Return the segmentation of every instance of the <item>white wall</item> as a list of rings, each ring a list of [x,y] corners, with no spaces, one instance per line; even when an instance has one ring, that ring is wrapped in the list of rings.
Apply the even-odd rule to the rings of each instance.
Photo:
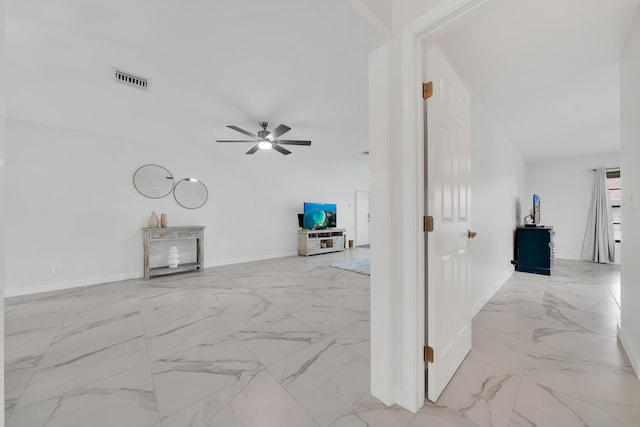
[[[621,271],[621,321],[618,334],[638,376],[640,379],[640,267],[638,263],[640,256],[640,169],[638,162],[640,158],[640,97],[640,82],[637,78],[640,74],[640,9],[636,14],[633,28],[626,46],[623,51],[621,67],[621,164],[623,201],[622,206],[622,248]]]
[[[297,216],[304,201],[338,203],[338,226],[347,229],[347,239],[355,237],[355,189],[368,190],[368,158],[360,153],[368,149],[367,96],[368,51],[340,33],[305,2],[286,0],[266,3],[253,0],[228,0],[193,4],[187,10],[176,2],[159,9],[152,0],[142,0],[133,7],[125,0],[116,0],[89,8],[78,8],[73,1],[62,1],[53,6],[44,0],[26,3],[14,0],[8,5],[7,32],[8,72],[12,84],[7,89],[7,178],[12,184],[7,190],[7,274],[7,293],[11,295],[141,276],[142,264],[142,228],[152,211],[168,213],[170,225],[205,225],[205,266],[297,254]],[[153,162],[167,167],[176,178],[196,177],[207,185],[210,199],[202,209],[183,210],[170,196],[156,201],[139,196],[132,184],[132,175],[139,166]],[[271,120],[270,130],[282,122],[294,128],[286,137],[313,140],[312,147],[292,147],[288,157],[274,151],[245,155],[251,144],[216,144],[215,139],[244,139],[224,126],[231,123],[257,133],[257,120]],[[111,74],[113,65],[151,78],[148,92],[116,84]],[[148,19],[149,8],[153,8],[155,19]],[[129,12],[124,17],[118,11],[124,7]]]
[[[590,169],[601,167],[611,168],[620,166],[620,152],[609,152],[599,154],[570,158],[549,160],[527,164],[527,180],[526,184],[528,199],[524,200],[522,217],[529,214],[532,207],[532,197],[534,193],[539,195],[541,200],[541,222],[545,225],[553,226],[556,233],[554,238],[556,258],[579,260],[586,229],[586,225],[591,201],[595,175]],[[615,249],[620,249],[618,244]]]
[[[513,272],[512,260],[514,253],[514,233],[528,199],[523,197],[525,182],[525,165],[523,159],[506,134],[489,112],[478,95],[472,91],[471,108],[471,229],[479,234],[470,242],[471,250],[470,264],[471,272],[472,307],[474,316],[479,311]]]
[[[368,188],[368,169],[365,155],[360,164],[313,162],[312,158],[301,159],[294,154],[285,157],[274,151],[245,157],[241,148],[223,162],[207,149],[178,152],[169,144],[142,144],[122,138],[9,119],[7,123],[7,173],[13,184],[7,188],[7,222],[13,225],[7,231],[7,242],[11,249],[7,255],[7,293],[14,294],[54,288],[103,282],[141,276],[142,268],[142,236],[140,228],[145,227],[151,211],[168,213],[169,225],[205,225],[205,266],[209,266],[297,254],[297,214],[302,212],[303,201],[338,203],[338,227],[347,228],[347,238],[355,238],[355,189]],[[137,193],[132,183],[133,172],[144,163],[158,163],[168,168],[176,178],[197,177],[208,186],[209,199],[204,207],[193,211],[181,208],[170,195],[162,199],[148,199]],[[60,271],[53,273],[53,264],[58,264]]]

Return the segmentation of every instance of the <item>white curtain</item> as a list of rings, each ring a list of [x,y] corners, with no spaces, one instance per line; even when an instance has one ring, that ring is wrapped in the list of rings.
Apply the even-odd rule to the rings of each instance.
[[[611,217],[611,208],[608,193],[605,168],[597,168],[594,187],[585,236],[581,255],[583,259],[595,262],[602,263],[614,262],[615,243],[613,232],[613,225]]]

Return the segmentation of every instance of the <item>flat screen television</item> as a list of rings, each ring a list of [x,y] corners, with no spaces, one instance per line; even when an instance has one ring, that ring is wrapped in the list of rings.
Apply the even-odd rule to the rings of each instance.
[[[534,224],[540,224],[540,198],[537,194],[533,194],[533,208],[532,219]]]
[[[337,208],[336,204],[316,203],[304,202],[303,224],[303,228],[308,229],[316,229],[335,228],[337,223]]]

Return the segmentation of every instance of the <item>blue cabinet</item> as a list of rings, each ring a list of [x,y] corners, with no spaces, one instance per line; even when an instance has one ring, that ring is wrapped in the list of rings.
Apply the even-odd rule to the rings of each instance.
[[[550,275],[553,256],[553,227],[517,227],[517,265],[516,269],[519,271],[546,275]]]

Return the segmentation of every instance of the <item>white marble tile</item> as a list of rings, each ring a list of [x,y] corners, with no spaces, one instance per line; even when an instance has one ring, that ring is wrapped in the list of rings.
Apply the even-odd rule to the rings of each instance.
[[[250,350],[265,366],[273,363],[291,354],[303,349],[324,337],[323,333],[292,316],[287,314],[279,318],[273,319],[250,328],[237,330],[233,335],[244,343]]]
[[[615,266],[558,260],[550,277],[516,272],[473,321],[473,348],[436,405],[428,403],[417,414],[381,404],[369,394],[369,277],[328,267],[333,263],[368,256],[368,251],[353,250],[315,257],[292,257],[212,268],[204,272],[112,283],[56,293],[6,299],[5,304],[5,403],[8,425],[62,425],[69,427],[92,425],[151,427],[216,426],[386,426],[538,426],[632,426],[640,419],[638,382],[616,337],[620,270]],[[153,361],[155,385],[151,380],[149,360]]]
[[[596,361],[574,354],[551,349],[537,344],[531,349],[524,373],[523,378],[546,392],[546,400],[554,398],[578,412],[582,411],[581,405],[587,405],[592,408],[585,413],[600,413],[626,419],[634,422],[640,418],[640,384],[631,367],[625,366],[618,366],[603,362]],[[530,419],[523,411],[519,411],[525,418]],[[581,402],[577,407],[574,401]]]
[[[589,403],[557,391],[525,378],[521,384],[510,427],[527,427],[550,426],[575,427],[595,426],[612,427],[627,427],[638,426],[637,420],[626,419],[615,415]]]
[[[332,339],[324,339],[284,359],[269,366],[267,368],[291,395],[321,426],[328,426],[341,414],[365,394],[369,389],[369,381],[370,365],[368,360],[345,348]]]
[[[108,305],[115,303],[116,304],[120,302],[124,299],[134,299],[137,301],[137,293],[136,280],[129,280],[125,281],[115,282],[90,286],[84,288],[78,292],[78,297],[74,307],[89,305],[103,304]]]
[[[489,330],[509,336],[515,336],[520,338],[533,335],[533,331],[540,321],[539,317],[528,314],[521,315],[517,313],[495,310],[486,310],[482,309],[473,319],[473,325],[482,327]]]
[[[532,294],[519,293],[515,294],[511,293],[503,293],[496,295],[483,307],[481,311],[486,312],[507,313],[511,313],[534,320],[539,320],[542,310],[538,293],[533,294],[535,297],[527,297]]]
[[[126,299],[117,303],[107,305],[97,304],[74,307],[57,333],[40,365],[41,369],[63,365],[100,353],[114,346],[129,342],[143,336],[143,329],[136,299]],[[146,359],[146,351],[143,355]]]
[[[544,296],[543,303],[552,304],[562,309],[568,309],[599,314],[612,317],[620,318],[620,308],[611,295],[606,301],[604,298],[594,298],[592,295],[564,293],[559,291],[548,289]],[[598,285],[598,288],[603,289],[606,293],[608,290],[602,285]]]
[[[603,363],[613,366],[627,367],[631,366],[630,362],[624,350],[616,337],[582,331],[576,331],[548,328],[535,329],[530,349],[532,351],[540,353],[556,351],[566,353],[580,359]]]
[[[241,342],[231,337],[227,337],[210,344],[190,348],[155,361],[151,365],[161,417],[165,417],[205,398],[209,398],[215,400],[221,408],[226,405],[231,397],[246,385],[249,380],[261,369],[262,365]]]
[[[295,286],[271,288],[264,288],[256,289],[255,292],[273,304],[277,306],[286,312],[289,313],[303,309],[314,304],[320,304],[327,303],[326,299],[315,294],[314,291],[303,287]]]
[[[411,427],[433,426],[442,427],[479,427],[479,425],[468,419],[458,412],[442,406],[438,406],[428,402],[418,412],[412,421],[406,426]]]
[[[531,344],[531,333],[528,332],[520,334],[505,334],[496,332],[478,325],[473,325],[472,330],[472,346],[471,353],[475,357],[472,359],[479,363],[488,364],[515,375],[521,375],[527,356],[528,351]]]
[[[201,319],[195,320],[183,325],[172,324],[173,328],[164,331],[158,332],[154,335],[146,335],[146,342],[150,360],[154,361],[172,354],[197,346],[215,343],[221,338],[231,334],[231,329],[221,323],[221,321],[215,315]]]
[[[38,332],[42,329],[57,329],[65,319],[69,311],[76,302],[78,290],[55,293],[48,292],[46,293],[19,297],[5,298],[5,336],[26,332]]]
[[[541,316],[541,321],[538,323],[537,328],[566,330],[573,331],[581,331],[611,336],[613,337],[617,336],[617,326],[620,318],[616,317],[606,316],[591,312],[580,311],[558,306],[554,303],[550,302],[543,302],[544,311]]]
[[[48,352],[16,405],[16,410],[53,397],[61,395],[68,391],[76,389],[130,370],[137,367],[148,364],[145,342],[143,337],[128,338],[121,342],[112,343],[85,349],[81,347],[58,351],[55,359],[57,363],[47,362]],[[60,357],[63,351],[67,353],[65,358]]]
[[[263,427],[318,427],[318,425],[278,383],[266,370],[261,370],[244,383],[240,389],[230,396],[227,404],[221,408],[215,401],[212,406],[212,399],[204,399],[189,407],[162,420],[163,427],[209,427],[213,426],[236,427],[258,426]]]
[[[159,420],[151,376],[147,365],[96,382],[77,389],[68,390],[34,404],[16,409],[8,419],[7,427],[40,426],[62,427],[77,426],[87,426],[108,427],[115,426],[132,427],[147,426]]]
[[[331,334],[336,332],[359,321],[365,320],[369,320],[369,312],[364,310],[348,309],[341,305],[337,306],[330,304],[316,304],[307,307],[303,310],[292,312],[291,315],[301,320],[315,329],[325,334]]]
[[[195,322],[201,321],[210,318],[215,320],[222,310],[221,308],[212,308],[202,300],[208,294],[201,290],[183,289],[143,299],[139,301],[139,306],[145,333],[148,337],[159,335],[182,328]]]
[[[437,404],[453,410],[463,417],[483,427],[497,427],[508,426],[510,416],[515,400],[521,376],[511,373],[506,370],[485,363],[470,353],[464,361],[439,398]]]
[[[349,349],[369,360],[371,357],[371,349],[370,340],[371,336],[370,329],[370,321],[360,321],[338,331],[330,336],[330,338],[336,341],[344,347]]]
[[[235,329],[241,329],[250,328],[254,325],[280,317],[286,312],[262,297],[253,293],[220,293],[222,294],[209,295],[204,297],[205,303],[210,307],[214,309],[220,309],[218,316],[226,325]]]
[[[395,405],[389,407],[380,402],[369,393],[367,393],[359,400],[337,418],[331,425],[331,427],[379,427],[402,426],[408,426],[416,415],[405,409]]]

